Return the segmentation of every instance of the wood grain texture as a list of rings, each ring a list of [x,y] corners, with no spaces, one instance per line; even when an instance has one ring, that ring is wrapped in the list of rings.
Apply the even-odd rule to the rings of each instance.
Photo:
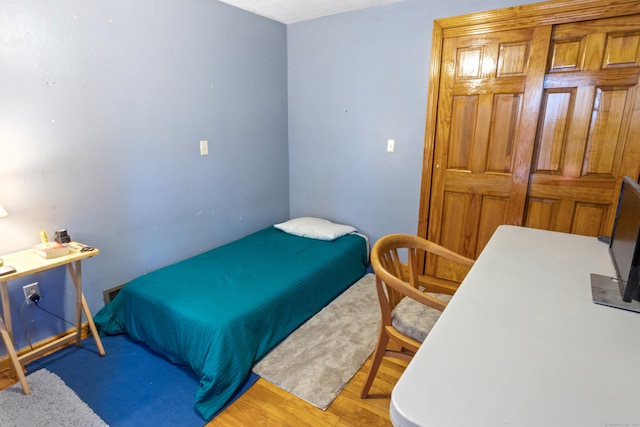
[[[548,44],[551,28],[528,28],[478,35],[463,35],[445,39],[443,44],[440,88],[434,157],[428,238],[468,257],[476,258],[497,226],[502,223],[520,224],[524,209],[526,190],[545,69]],[[496,198],[503,198],[502,203],[496,203]],[[487,231],[481,227],[493,227]]]
[[[443,33],[443,37],[453,37],[464,34],[481,34],[496,31],[537,26],[553,25],[616,16],[630,15],[640,13],[640,3],[636,0],[614,0],[610,1],[598,0],[556,0],[545,2],[537,3],[446,18],[436,20]]]
[[[637,180],[640,174],[640,2],[631,0],[559,0],[435,20],[428,105],[429,114],[425,131],[425,157],[417,234],[473,258],[478,255],[498,225],[513,224],[588,235],[608,234],[612,226],[622,177],[627,174]]]
[[[551,40],[549,72],[545,78],[541,128],[538,134],[536,152],[529,184],[526,216],[533,215],[533,219],[524,222],[539,228],[594,236],[611,232],[622,177],[628,175],[637,179],[640,172],[640,157],[637,152],[640,141],[629,136],[637,126],[634,110],[638,108],[636,96],[638,91],[640,48],[640,15],[631,15],[558,25],[554,27]],[[555,209],[539,210],[541,199],[554,204]],[[569,54],[567,49],[552,47],[566,45],[568,41],[577,41]],[[557,64],[569,65],[566,71]],[[554,153],[552,162],[549,158],[549,153]]]

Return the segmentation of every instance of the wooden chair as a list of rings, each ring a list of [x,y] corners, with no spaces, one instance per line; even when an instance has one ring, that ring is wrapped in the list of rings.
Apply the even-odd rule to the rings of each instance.
[[[366,398],[384,356],[393,357],[409,361],[418,349],[457,288],[459,282],[421,274],[418,270],[420,259],[427,253],[427,262],[433,262],[439,257],[445,259],[447,263],[462,269],[465,275],[474,261],[432,242],[416,236],[399,234],[392,234],[379,239],[372,248],[371,261],[376,277],[376,287],[382,316],[381,327],[370,370],[362,390],[361,398]],[[390,342],[394,344],[392,348],[386,348]]]

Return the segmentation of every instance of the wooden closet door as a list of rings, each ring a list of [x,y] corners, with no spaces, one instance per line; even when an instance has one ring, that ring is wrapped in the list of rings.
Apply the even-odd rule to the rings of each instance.
[[[429,211],[428,238],[470,258],[476,258],[499,224],[520,224],[523,216],[546,63],[551,26],[443,38],[443,43],[430,205]],[[435,274],[442,277],[455,276],[452,266],[443,261]]]
[[[525,220],[525,226],[593,236],[602,234],[609,235],[612,229],[622,177],[627,174],[637,180],[640,173],[640,92],[638,85],[640,70],[640,14],[621,17],[558,25],[553,29],[548,73],[545,78],[541,117],[536,142]]]

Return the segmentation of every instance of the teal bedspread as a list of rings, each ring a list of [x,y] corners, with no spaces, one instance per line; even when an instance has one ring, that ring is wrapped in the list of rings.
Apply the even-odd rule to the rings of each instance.
[[[114,300],[98,312],[94,319],[100,335],[126,333],[164,355],[173,362],[190,366],[200,378],[195,407],[205,420],[211,419],[243,383],[255,363],[284,338],[362,276],[367,266],[367,249],[365,239],[353,233],[330,242],[294,236],[270,227],[236,241],[142,276],[124,286]]]

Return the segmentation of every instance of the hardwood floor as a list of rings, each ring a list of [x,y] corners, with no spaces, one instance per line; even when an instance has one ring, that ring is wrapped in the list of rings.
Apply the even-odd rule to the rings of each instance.
[[[206,427],[223,426],[236,426],[240,427],[249,425],[262,426],[348,426],[352,427],[363,426],[390,426],[389,409],[391,390],[406,367],[405,362],[388,359],[383,361],[372,387],[370,395],[367,399],[360,399],[360,391],[369,369],[371,359],[369,359],[351,380],[325,412],[283,390],[261,378],[246,392],[223,412],[206,425]]]
[[[367,399],[360,399],[360,391],[369,369],[371,359],[369,359],[346,386],[325,412],[283,390],[261,378],[246,392],[223,412],[205,426],[207,427],[222,426],[276,426],[280,427],[293,426],[340,426],[344,427],[371,426],[391,426],[389,415],[390,394],[393,387],[406,367],[406,363],[396,360],[384,359]],[[0,371],[0,389],[8,387],[16,382],[10,375],[8,370]]]

